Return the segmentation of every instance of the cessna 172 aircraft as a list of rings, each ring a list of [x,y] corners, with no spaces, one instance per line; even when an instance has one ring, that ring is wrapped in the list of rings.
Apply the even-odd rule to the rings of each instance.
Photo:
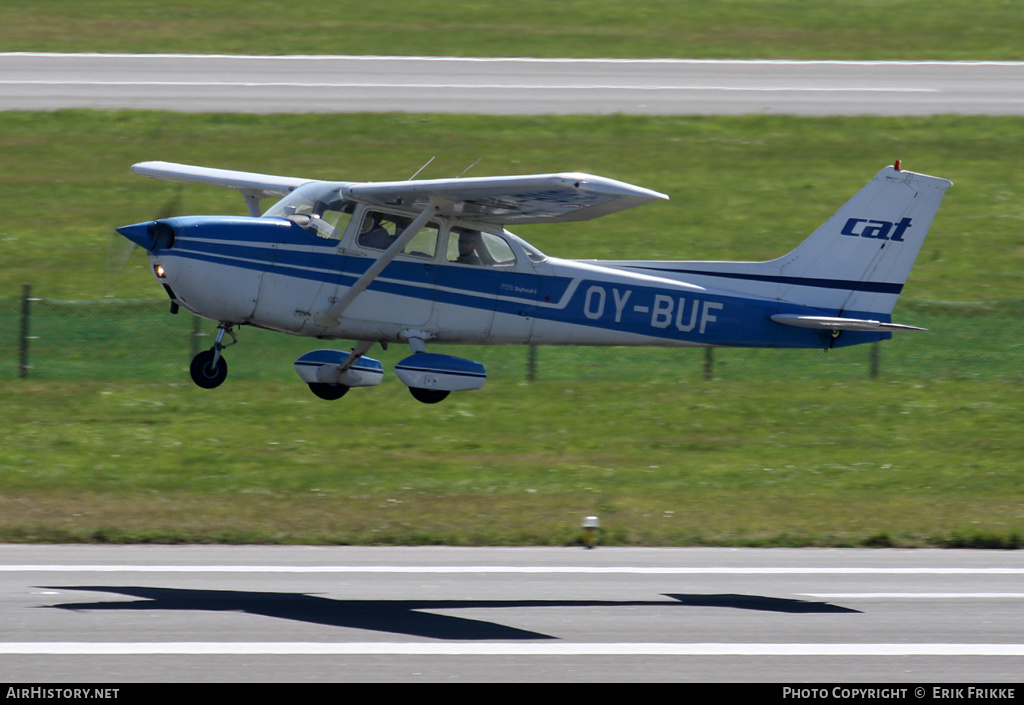
[[[247,325],[324,340],[357,340],[352,352],[319,348],[295,360],[297,374],[320,398],[338,399],[352,387],[377,386],[383,378],[383,364],[365,355],[376,344],[409,344],[413,353],[395,366],[396,375],[422,403],[437,403],[454,391],[479,389],[487,378],[483,364],[455,356],[426,352],[427,343],[640,346],[728,346],[826,349],[888,339],[893,331],[922,329],[891,323],[891,313],[950,181],[902,170],[899,163],[883,169],[853,198],[791,253],[767,262],[583,261],[548,257],[504,228],[519,223],[583,221],[668,197],[659,192],[584,173],[363,183],[318,181],[160,162],[134,164],[133,172],[154,178],[232,188],[242,194],[251,215],[174,217],[120,227],[118,232],[147,250],[152,273],[171,300],[174,314],[180,307],[219,324],[215,345],[193,358],[190,375],[201,388],[217,388],[228,374],[222,350],[237,341],[234,328]],[[270,196],[281,200],[261,214],[260,201]]]

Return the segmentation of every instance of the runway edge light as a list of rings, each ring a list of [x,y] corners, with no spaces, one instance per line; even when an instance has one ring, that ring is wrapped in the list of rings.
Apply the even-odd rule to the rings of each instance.
[[[591,549],[595,547],[596,532],[600,525],[599,518],[596,516],[589,516],[584,518],[581,526],[585,530],[586,548]]]

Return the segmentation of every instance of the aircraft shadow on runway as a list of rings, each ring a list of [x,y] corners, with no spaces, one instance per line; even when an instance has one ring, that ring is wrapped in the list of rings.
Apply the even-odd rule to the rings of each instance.
[[[141,599],[133,601],[101,601],[54,605],[50,607],[68,610],[95,610],[194,611],[237,612],[328,626],[361,629],[449,640],[554,639],[558,637],[485,621],[432,613],[431,610],[523,608],[542,607],[662,607],[677,605],[732,608],[797,614],[804,613],[857,613],[854,610],[820,602],[737,594],[675,594],[665,595],[675,601],[551,600],[342,600],[298,593],[210,590],[125,586],[64,586],[45,588],[52,589],[112,593]]]

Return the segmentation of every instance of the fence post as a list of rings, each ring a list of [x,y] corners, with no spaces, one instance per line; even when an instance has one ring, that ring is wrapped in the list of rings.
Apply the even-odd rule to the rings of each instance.
[[[31,339],[30,332],[30,324],[31,302],[34,300],[31,295],[31,285],[27,284],[23,285],[19,343],[19,377],[23,379],[28,378],[30,367],[29,348]]]
[[[704,366],[703,371],[704,379],[709,381],[712,380],[714,375],[713,370],[714,363],[713,358],[714,358],[713,347],[709,346],[704,348],[705,352],[704,355]]]
[[[31,367],[30,360],[30,341],[38,337],[30,335],[31,302],[40,300],[32,297],[32,288],[30,284],[23,285],[23,286],[20,332],[19,357],[19,377],[23,379],[28,378]]]

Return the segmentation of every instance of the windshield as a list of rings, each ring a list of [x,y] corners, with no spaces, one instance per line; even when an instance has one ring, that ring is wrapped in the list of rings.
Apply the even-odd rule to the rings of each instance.
[[[548,259],[545,254],[525,241],[519,241],[526,253],[528,258],[532,262],[537,263],[546,261]]]
[[[320,237],[332,239],[340,239],[344,233],[354,209],[354,204],[342,198],[340,185],[320,182],[303,185],[271,207],[263,217],[279,217],[288,219]]]
[[[507,238],[514,240],[525,252],[529,260],[534,263],[545,262],[549,258],[545,254],[535,247],[521,238],[505,229],[504,234]]]

